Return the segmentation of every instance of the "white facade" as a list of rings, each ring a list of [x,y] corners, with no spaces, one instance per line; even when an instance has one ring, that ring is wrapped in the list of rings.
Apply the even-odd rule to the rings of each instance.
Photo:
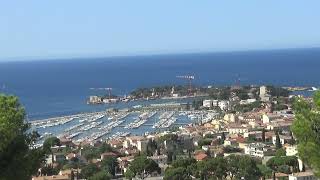
[[[145,151],[147,146],[148,141],[146,140],[141,140],[137,141],[137,149],[140,151]]]
[[[228,130],[229,134],[243,134],[249,132],[249,129],[246,127],[229,127]]]
[[[245,154],[255,157],[263,158],[265,155],[269,150],[265,144],[263,143],[250,143],[252,144],[248,144],[245,148]]]
[[[263,96],[265,96],[267,93],[267,87],[265,86],[261,86],[260,89],[260,97]]]
[[[213,106],[212,101],[213,100],[203,100],[203,107],[206,107],[211,108]]]
[[[229,101],[220,101],[218,104],[219,108],[222,110],[227,110],[229,107]]]
[[[297,146],[290,146],[286,147],[286,156],[293,156],[297,155],[298,151],[297,150]]]
[[[289,180],[317,180],[317,179],[312,172],[301,172],[299,173],[290,174],[289,176]]]
[[[290,138],[292,137],[288,136],[279,135],[280,143],[283,145],[289,141],[292,139]],[[276,144],[276,135],[272,136],[272,141],[275,146]]]

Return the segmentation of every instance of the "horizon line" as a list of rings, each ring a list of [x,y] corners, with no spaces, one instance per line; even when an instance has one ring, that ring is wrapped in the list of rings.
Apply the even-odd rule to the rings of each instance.
[[[61,61],[67,61],[80,59],[95,58],[93,59],[114,58],[137,57],[159,56],[174,55],[181,55],[204,54],[213,54],[234,53],[257,52],[280,51],[303,50],[305,50],[320,49],[320,46],[316,46],[314,47],[299,47],[277,48],[272,48],[264,49],[266,48],[249,49],[227,50],[220,50],[216,51],[206,50],[188,50],[177,52],[145,52],[128,54],[102,55],[96,54],[88,55],[82,54],[84,55],[61,55],[51,56],[47,57],[43,56],[15,57],[4,58],[0,58],[0,63],[26,62],[45,61],[52,61],[56,60]]]

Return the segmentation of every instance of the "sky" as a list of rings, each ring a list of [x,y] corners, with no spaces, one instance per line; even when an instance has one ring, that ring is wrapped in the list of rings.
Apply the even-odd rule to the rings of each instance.
[[[25,1],[11,0],[2,0],[0,4],[0,61],[7,61],[19,59],[41,58],[39,59],[96,56],[106,56],[129,55],[156,54],[194,52],[207,52],[261,49],[300,48],[320,47],[320,0],[303,1],[299,0],[270,0],[266,1],[254,0],[241,0],[236,1],[226,0],[163,0],[159,1],[149,0],[68,0],[29,0]]]

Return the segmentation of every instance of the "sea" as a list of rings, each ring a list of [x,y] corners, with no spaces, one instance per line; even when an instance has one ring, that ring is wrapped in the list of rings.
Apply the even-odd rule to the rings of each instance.
[[[175,54],[135,56],[61,59],[19,61],[11,62],[0,62],[0,93],[15,95],[19,97],[22,104],[25,108],[29,119],[32,120],[73,114],[84,112],[100,111],[112,107],[123,108],[147,102],[141,101],[126,103],[103,105],[87,105],[86,101],[89,95],[102,95],[108,93],[103,90],[95,90],[90,88],[112,88],[112,93],[116,95],[127,95],[136,88],[166,85],[182,85],[187,84],[186,80],[176,77],[183,75],[194,75],[195,79],[192,83],[197,86],[215,86],[233,85],[239,83],[243,85],[253,85],[306,86],[320,87],[320,47],[310,49],[296,49],[249,51],[236,52],[204,53]],[[159,100],[151,103],[159,103],[163,101]]]

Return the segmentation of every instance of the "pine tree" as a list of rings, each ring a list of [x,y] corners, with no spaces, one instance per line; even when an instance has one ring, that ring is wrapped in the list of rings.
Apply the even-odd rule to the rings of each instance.
[[[266,141],[265,136],[265,129],[263,127],[262,132],[262,142],[265,142]]]
[[[278,130],[276,133],[276,142],[275,146],[276,144],[276,149],[278,149],[282,148],[282,146],[279,135]]]

